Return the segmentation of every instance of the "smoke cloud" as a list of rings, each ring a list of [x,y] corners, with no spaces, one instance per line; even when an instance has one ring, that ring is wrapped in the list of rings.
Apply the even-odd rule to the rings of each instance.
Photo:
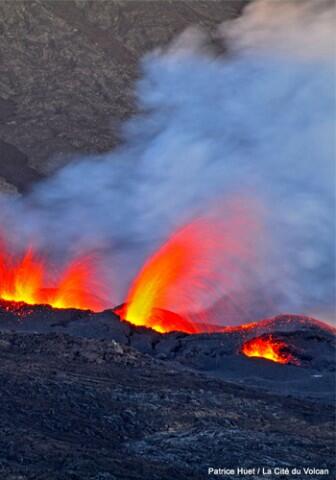
[[[73,255],[81,251],[100,250],[105,263],[101,266],[114,277],[111,304],[123,301],[130,282],[147,256],[159,246],[175,228],[209,208],[218,201],[240,197],[248,206],[249,198],[261,205],[263,229],[253,246],[259,258],[255,272],[250,273],[247,311],[249,320],[286,311],[309,314],[313,311],[333,312],[334,305],[334,219],[335,209],[334,186],[335,135],[334,128],[335,111],[334,10],[331,2],[282,2],[256,1],[248,6],[241,17],[220,27],[218,35],[228,50],[222,57],[213,53],[205,34],[195,29],[188,30],[167,49],[153,52],[142,60],[142,77],[136,85],[139,113],[122,127],[123,145],[109,154],[78,158],[36,187],[28,196],[16,199],[1,198],[1,220],[4,231],[11,235],[11,241],[19,247],[30,241],[56,255]],[[227,323],[239,320],[222,313],[215,320]]]

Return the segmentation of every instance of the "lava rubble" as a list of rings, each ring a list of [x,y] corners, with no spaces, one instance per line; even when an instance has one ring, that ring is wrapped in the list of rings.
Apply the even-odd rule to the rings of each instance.
[[[333,392],[331,380],[334,376],[334,334],[318,322],[300,317],[279,317],[250,328],[222,333],[190,335],[179,332],[162,334],[124,322],[110,310],[97,314],[87,311],[57,310],[47,306],[30,306],[0,301],[0,357],[1,395],[0,478],[16,480],[138,480],[207,479],[207,468],[212,465],[251,466],[255,465],[278,466],[280,458],[283,465],[328,468],[333,479],[335,453]],[[286,342],[292,354],[300,358],[300,366],[289,364],[284,365],[260,358],[245,357],[240,350],[244,341],[271,333],[275,338]]]

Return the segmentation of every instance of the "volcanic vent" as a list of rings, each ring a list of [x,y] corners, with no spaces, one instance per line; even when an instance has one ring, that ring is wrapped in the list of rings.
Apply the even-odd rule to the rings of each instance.
[[[222,203],[221,208],[210,208],[208,212],[197,217],[176,229],[160,247],[147,259],[129,288],[125,302],[115,310],[124,319],[137,326],[149,327],[161,333],[176,331],[191,333],[220,330],[207,315],[207,307],[224,292],[236,300],[241,307],[251,294],[249,290],[250,279],[249,272],[258,269],[258,253],[255,248],[255,240],[262,230],[262,223],[256,208],[239,199],[234,201]],[[47,257],[37,253],[32,247],[21,253],[11,253],[3,241],[0,259],[0,298],[11,301],[24,302],[31,305],[47,304],[55,308],[74,308],[100,311],[113,306],[112,298],[113,293],[106,288],[108,283],[105,276],[97,273],[102,271],[101,265],[108,263],[103,255],[90,256],[87,252],[67,262],[63,268],[58,268]],[[113,265],[109,263],[105,270],[113,270]]]
[[[5,243],[1,241],[0,260],[0,299],[16,302],[22,302],[33,305],[40,304],[47,304],[55,308],[68,308],[89,309],[95,311],[103,310],[108,305],[101,299],[104,289],[103,282],[98,280],[93,261],[88,257],[77,258],[60,270],[55,265],[36,253],[33,248],[28,248],[24,253],[13,254],[5,247]]]
[[[282,340],[277,340],[274,336],[269,334],[251,339],[243,343],[241,348],[241,352],[248,357],[257,357],[267,359],[278,363],[285,364],[289,364],[299,365],[299,362],[289,351],[288,345]]]

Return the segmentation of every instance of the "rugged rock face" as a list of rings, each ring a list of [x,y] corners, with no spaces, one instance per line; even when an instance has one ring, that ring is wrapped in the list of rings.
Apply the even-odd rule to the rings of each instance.
[[[76,338],[83,338],[105,340],[114,340],[123,345],[131,347],[142,353],[167,362],[177,362],[183,368],[192,369],[214,377],[245,385],[256,387],[264,391],[318,400],[324,403],[332,403],[335,399],[335,330],[321,322],[307,317],[284,315],[259,322],[246,329],[232,329],[219,333],[190,335],[180,332],[172,332],[168,334],[161,334],[149,329],[135,326],[122,320],[110,310],[99,313],[71,309],[59,310],[46,306],[31,306],[0,301],[0,331],[13,331],[25,333],[56,333],[68,334]],[[285,342],[291,355],[297,359],[299,366],[291,363],[283,365],[259,358],[248,358],[241,353],[242,344],[250,339],[270,334],[277,340]]]
[[[1,333],[0,338],[0,369],[1,393],[0,426],[1,478],[27,480],[113,480],[147,479],[164,480],[206,479],[208,466],[280,466],[309,466],[329,469],[330,474],[322,478],[333,478],[334,451],[333,436],[333,407],[287,397],[279,397],[212,378],[169,362],[160,361],[114,341],[77,338],[62,334],[31,334]],[[228,479],[237,478],[229,474]]]
[[[35,181],[39,180],[41,176],[38,171],[29,166],[27,156],[25,155],[13,145],[0,140],[0,169],[3,180],[8,186],[12,186],[12,188],[7,187],[7,191],[10,193],[15,191],[24,192],[25,189]]]
[[[144,53],[160,45],[164,45],[189,25],[200,25],[211,33],[220,22],[238,15],[247,0],[203,1],[185,1],[181,0],[165,1],[148,0],[95,2],[84,0],[53,1],[49,0],[20,1],[3,0],[0,5],[1,63],[0,90],[0,140],[16,147],[17,156],[9,173],[5,166],[6,154],[0,143],[0,176],[8,183],[22,190],[36,180],[40,174],[46,174],[73,153],[98,152],[110,150],[118,141],[118,124],[135,110],[133,94],[133,83],[138,74],[138,61]],[[2,179],[2,189],[8,189]],[[21,160],[22,153],[26,161]]]

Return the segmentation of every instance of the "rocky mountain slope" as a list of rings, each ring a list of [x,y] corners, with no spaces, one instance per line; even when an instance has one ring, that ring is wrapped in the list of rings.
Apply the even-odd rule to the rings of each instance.
[[[27,187],[54,168],[55,163],[65,162],[68,154],[109,151],[118,141],[118,127],[121,121],[130,116],[136,109],[133,94],[134,81],[139,73],[139,60],[145,52],[166,44],[177,34],[190,25],[199,25],[211,34],[219,23],[239,14],[246,0],[200,1],[170,0],[132,0],[124,1],[114,0],[94,2],[86,0],[48,0],[22,1],[2,0],[0,4],[0,62],[1,66],[0,85],[0,190],[5,191],[24,191]]]

